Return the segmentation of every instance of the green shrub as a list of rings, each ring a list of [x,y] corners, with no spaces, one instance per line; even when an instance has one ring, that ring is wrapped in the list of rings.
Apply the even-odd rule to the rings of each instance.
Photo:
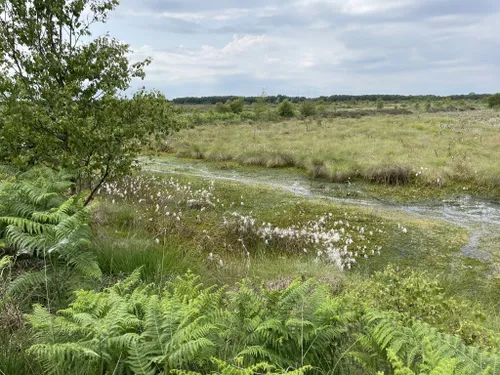
[[[377,98],[376,104],[376,108],[379,109],[379,110],[384,108],[384,100],[380,98],[378,100]]]
[[[305,117],[309,117],[315,115],[316,113],[316,106],[314,102],[312,101],[305,101],[301,103],[300,107],[300,111],[301,115]]]
[[[238,98],[229,103],[229,106],[232,112],[236,114],[243,112],[244,106],[244,99],[242,98]]]
[[[282,117],[286,117],[289,118],[294,116],[294,108],[292,103],[287,99],[282,102],[279,105],[277,109],[278,114]]]
[[[259,117],[253,112],[249,111],[244,111],[240,113],[240,115],[241,119],[251,120],[255,120]]]
[[[500,107],[500,93],[498,93],[493,95],[488,98],[488,106],[491,108],[496,108]]]
[[[204,123],[205,123],[205,119],[203,115],[199,109],[195,109],[192,114],[191,117],[191,123],[195,125],[200,125]]]
[[[84,198],[76,195],[68,199],[67,195],[73,185],[69,180],[71,176],[60,173],[56,174],[46,169],[35,169],[17,177],[15,181],[0,183],[0,251],[13,254],[25,264],[26,271],[19,273],[8,283],[6,295],[27,304],[34,300],[44,303],[50,298],[58,303],[65,304],[75,284],[83,283],[85,279],[98,280],[101,276],[101,271],[92,253],[88,250],[92,236],[90,225],[90,207],[84,207]]]
[[[267,106],[263,97],[258,97],[254,103],[253,104],[253,113],[254,111],[256,117],[259,118],[261,118],[266,111],[267,110]]]
[[[227,103],[217,102],[215,106],[215,111],[218,113],[228,113],[232,112],[231,106]]]
[[[370,278],[355,286],[351,293],[356,299],[363,300],[369,306],[378,310],[392,311],[401,314],[401,319],[410,322],[414,320],[423,321],[445,332],[459,336],[466,343],[488,348],[496,347],[500,337],[481,325],[486,316],[481,310],[480,306],[451,297],[446,295],[440,283],[426,272],[419,272],[409,269],[398,269],[390,266],[382,272],[377,272]]]
[[[369,373],[374,373],[378,370],[383,369],[395,375],[435,374],[444,375],[500,374],[500,356],[493,352],[488,352],[473,346],[468,346],[456,336],[442,333],[425,323],[415,320],[408,322],[401,321],[401,314],[393,312],[381,312],[368,309],[362,318],[363,332],[359,339],[361,351],[351,353]]]

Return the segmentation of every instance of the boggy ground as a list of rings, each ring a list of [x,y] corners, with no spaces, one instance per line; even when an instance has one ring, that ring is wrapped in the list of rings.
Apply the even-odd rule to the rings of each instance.
[[[197,158],[220,162],[233,161],[242,165],[254,165],[270,167],[297,167],[307,172],[310,176],[336,182],[345,182],[359,180],[394,186],[408,185],[413,188],[405,190],[411,197],[430,193],[439,195],[443,189],[449,193],[462,191],[492,197],[498,196],[500,185],[497,165],[491,161],[498,159],[500,143],[498,132],[500,125],[500,112],[492,110],[477,110],[479,111],[416,114],[400,116],[396,115],[369,116],[360,118],[296,119],[274,123],[252,122],[245,124],[206,125],[184,130],[172,136],[162,148],[180,157]]]
[[[169,166],[171,157],[145,165],[145,173],[111,185],[101,191],[101,204],[96,216],[99,238],[97,250],[101,266],[109,274],[129,273],[140,264],[145,264],[148,276],[152,281],[182,273],[189,269],[202,275],[207,283],[230,284],[245,277],[261,280],[266,283],[286,283],[299,276],[314,277],[330,281],[338,287],[383,269],[389,264],[427,271],[445,281],[450,293],[490,303],[498,298],[495,291],[497,270],[495,265],[498,254],[493,230],[485,233],[473,244],[477,229],[486,227],[470,219],[470,227],[459,224],[460,212],[455,212],[457,221],[449,220],[450,207],[441,211],[416,211],[411,206],[371,205],[365,200],[357,205],[355,200],[333,201],[327,197],[284,190],[278,186],[279,178],[272,184],[239,181],[235,171],[222,170],[218,179],[214,168],[203,168],[205,163],[187,163],[184,169],[180,163]],[[498,227],[493,214],[491,228]],[[475,255],[488,253],[487,259]],[[281,178],[287,172],[280,170]]]

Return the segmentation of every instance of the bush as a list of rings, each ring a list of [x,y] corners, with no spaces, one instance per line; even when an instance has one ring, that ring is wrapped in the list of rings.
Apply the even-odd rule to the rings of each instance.
[[[204,118],[200,110],[199,109],[195,109],[192,114],[191,119],[191,124],[198,125],[200,125],[204,123]]]
[[[294,111],[293,104],[287,99],[280,103],[280,104],[277,109],[278,113],[281,117],[285,117],[289,118],[294,116]]]
[[[310,101],[303,101],[300,107],[300,111],[303,117],[309,117],[315,115],[316,111],[316,107],[314,102]]]
[[[242,111],[240,115],[241,119],[251,120],[255,120],[259,117],[253,112],[249,111]]]
[[[377,98],[376,104],[376,108],[379,109],[383,109],[384,107],[384,102],[380,97],[378,100]]]
[[[227,103],[217,102],[215,106],[215,111],[218,113],[227,113],[232,112],[231,106]]]
[[[498,93],[493,95],[488,98],[488,106],[491,108],[496,108],[500,107],[500,93]]]
[[[263,97],[260,97],[256,99],[256,100],[253,104],[253,111],[256,117],[259,118],[266,112],[266,108],[267,106]]]
[[[487,316],[481,311],[481,306],[446,295],[440,282],[426,272],[419,272],[408,268],[402,269],[397,269],[389,265],[383,272],[377,272],[367,280],[355,286],[350,293],[355,299],[364,301],[369,308],[374,308],[380,311],[386,311],[397,312],[403,320],[408,323],[414,320],[422,321],[433,326],[444,332],[459,336],[465,343],[487,348],[495,347],[498,336],[481,325]]]
[[[243,112],[244,106],[244,102],[243,98],[239,98],[235,100],[234,100],[228,104],[232,112],[236,114]]]

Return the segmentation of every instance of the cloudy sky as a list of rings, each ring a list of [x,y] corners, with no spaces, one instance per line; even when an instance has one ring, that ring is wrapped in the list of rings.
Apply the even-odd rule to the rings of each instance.
[[[339,94],[367,94],[380,93],[419,94],[487,93],[500,91],[500,0],[223,0],[121,0],[120,6],[112,14],[107,24],[97,29],[97,33],[109,31],[111,35],[130,44],[134,52],[133,59],[152,57],[154,62],[148,67],[146,80],[140,84],[163,91],[169,97],[223,95],[259,95],[264,88],[268,94],[312,96]]]

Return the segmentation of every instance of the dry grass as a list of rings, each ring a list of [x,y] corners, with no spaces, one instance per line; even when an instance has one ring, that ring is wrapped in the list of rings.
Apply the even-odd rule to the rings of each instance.
[[[500,188],[500,181],[495,163],[490,162],[500,157],[500,139],[498,132],[500,125],[500,112],[491,110],[414,115],[381,115],[358,118],[328,118],[318,122],[308,122],[293,120],[274,123],[205,126],[182,131],[169,141],[173,151],[180,157],[203,158],[219,161],[234,160],[241,164],[271,167],[285,167],[294,166],[307,170],[312,177],[329,179],[338,183],[360,178],[384,184],[403,185],[408,183],[440,187],[447,184],[468,184],[495,189]]]

